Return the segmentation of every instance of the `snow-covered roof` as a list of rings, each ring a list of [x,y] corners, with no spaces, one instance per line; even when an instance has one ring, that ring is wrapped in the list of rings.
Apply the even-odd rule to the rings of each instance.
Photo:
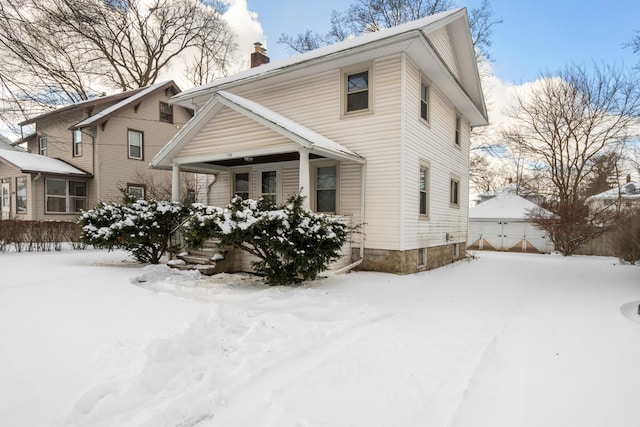
[[[0,136],[0,149],[3,150],[10,150],[15,151],[18,149],[12,145],[10,141],[5,137],[1,135]]]
[[[24,173],[36,173],[90,177],[90,174],[60,160],[36,154],[12,150],[0,150],[0,161],[3,161],[19,169]]]
[[[219,106],[226,106],[266,126],[304,147],[317,154],[333,158],[337,157],[357,162],[362,164],[366,162],[364,158],[341,145],[312,130],[257,103],[236,95],[223,91],[219,91],[207,102],[194,118],[189,121],[160,151],[151,162],[151,167],[170,167],[172,158],[177,155],[182,147],[207,123],[217,114]]]
[[[591,196],[586,199],[586,203],[596,200],[614,200],[619,198],[619,197],[626,200],[631,199],[640,199],[640,182],[629,182],[619,187],[611,189],[595,195]]]
[[[405,49],[411,44],[416,53],[414,59],[428,63],[431,70],[429,76],[457,107],[475,125],[487,124],[486,112],[471,35],[468,29],[468,20],[465,9],[459,8],[429,16],[394,27],[365,34],[288,58],[268,63],[225,77],[214,80],[210,83],[181,92],[172,98],[171,102],[189,108],[194,108],[204,103],[203,99],[207,99],[219,90],[230,90],[234,87],[270,77],[281,76],[296,70],[307,69],[309,74],[314,72],[310,67],[331,61],[354,57],[367,51],[373,59],[383,51],[389,54],[392,44]],[[456,30],[451,30],[450,35],[456,44],[462,75],[458,78],[454,77],[451,70],[444,65],[437,66],[442,60],[429,41],[425,41],[428,35],[437,30],[453,23]],[[419,39],[420,43],[410,43]]]
[[[524,198],[512,193],[501,193],[492,198],[469,209],[469,219],[517,219],[521,220],[526,219],[528,213],[533,209],[539,208],[539,206],[529,201]]]

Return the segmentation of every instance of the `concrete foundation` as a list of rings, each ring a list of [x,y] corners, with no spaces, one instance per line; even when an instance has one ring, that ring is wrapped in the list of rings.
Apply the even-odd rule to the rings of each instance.
[[[428,270],[446,265],[456,261],[464,257],[466,252],[466,243],[461,242],[456,245],[458,245],[457,257],[454,244],[426,248],[426,263],[423,265],[418,265],[419,249],[415,249],[403,251],[365,248],[364,253],[364,260],[357,268],[356,270],[385,272],[396,274],[409,274]],[[360,255],[359,248],[352,248],[352,260],[358,259]]]

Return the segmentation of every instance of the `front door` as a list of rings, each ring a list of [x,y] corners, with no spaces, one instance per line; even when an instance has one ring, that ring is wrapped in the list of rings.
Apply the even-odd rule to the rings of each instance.
[[[10,184],[7,182],[3,182],[5,183],[0,184],[0,195],[1,219],[9,219],[11,210],[10,195]]]

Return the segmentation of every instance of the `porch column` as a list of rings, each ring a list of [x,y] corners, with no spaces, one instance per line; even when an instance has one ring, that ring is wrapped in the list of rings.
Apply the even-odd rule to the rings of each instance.
[[[303,208],[310,209],[310,175],[309,154],[309,150],[300,150],[299,153],[300,160],[299,165],[299,183],[301,195],[304,197]]]
[[[176,164],[172,164],[172,182],[171,197],[174,202],[180,201],[180,165]]]

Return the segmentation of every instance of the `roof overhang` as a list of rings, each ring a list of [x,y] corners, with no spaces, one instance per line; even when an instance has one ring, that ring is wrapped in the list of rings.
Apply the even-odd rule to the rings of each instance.
[[[19,151],[7,150],[0,150],[0,161],[18,169],[21,173],[50,175],[74,177],[85,178],[91,178],[93,175],[87,172],[61,160],[36,154]]]

